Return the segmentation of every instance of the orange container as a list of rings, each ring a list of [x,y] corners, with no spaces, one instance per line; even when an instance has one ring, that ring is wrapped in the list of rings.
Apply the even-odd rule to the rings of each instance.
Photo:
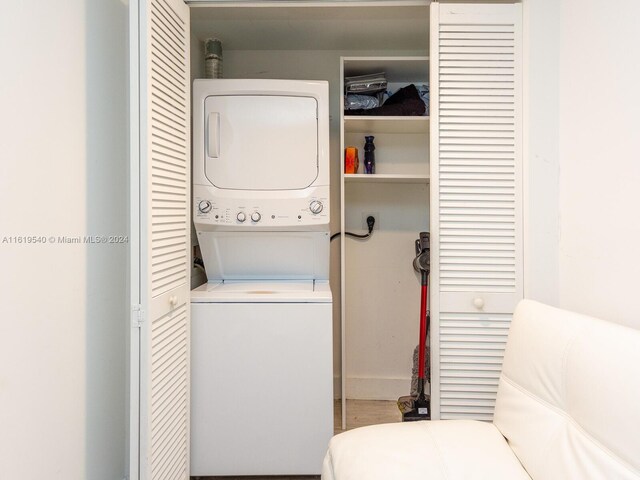
[[[358,150],[356,147],[345,147],[345,160],[344,162],[345,174],[354,174],[358,172],[359,165]]]

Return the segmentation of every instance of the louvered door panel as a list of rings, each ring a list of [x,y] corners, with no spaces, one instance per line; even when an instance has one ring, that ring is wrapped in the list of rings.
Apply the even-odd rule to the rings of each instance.
[[[139,478],[147,480],[184,480],[189,478],[189,324],[190,172],[190,132],[189,11],[182,0],[140,0],[140,167],[142,307],[146,318],[141,327],[140,450]]]
[[[188,215],[188,177],[190,144],[189,131],[189,86],[188,69],[185,60],[188,53],[189,32],[187,23],[174,9],[176,2],[165,0],[156,0],[149,3],[150,22],[149,41],[150,54],[148,58],[150,106],[149,113],[151,176],[151,250],[152,254],[151,287],[154,298],[186,283],[189,274],[184,267],[187,259]]]
[[[442,418],[457,418],[471,416],[481,420],[492,420],[495,398],[511,315],[499,314],[440,313],[440,409]]]
[[[512,311],[523,292],[522,251],[521,90],[520,5],[504,4],[432,4],[432,101],[432,191],[432,234],[435,247],[432,265],[432,314],[434,321],[433,341],[438,342],[434,352],[434,411],[442,418],[472,418],[488,420],[492,418],[498,379]]]
[[[188,465],[188,432],[187,428],[188,410],[188,343],[187,314],[188,304],[183,305],[164,316],[154,320],[151,329],[152,354],[151,365],[151,422],[150,463],[152,479],[187,479]]]

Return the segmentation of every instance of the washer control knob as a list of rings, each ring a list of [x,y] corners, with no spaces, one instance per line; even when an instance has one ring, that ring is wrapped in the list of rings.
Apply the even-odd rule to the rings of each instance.
[[[251,214],[251,220],[254,222],[259,222],[261,219],[261,215],[260,213],[256,211]]]
[[[243,223],[246,219],[246,215],[243,211],[237,213],[236,218],[240,223]]]
[[[210,212],[212,208],[212,203],[208,200],[203,200],[199,202],[198,206],[198,210],[202,213],[208,213]]]
[[[315,200],[311,202],[310,203],[310,210],[313,214],[317,214],[321,213],[323,209],[323,203],[319,201]]]

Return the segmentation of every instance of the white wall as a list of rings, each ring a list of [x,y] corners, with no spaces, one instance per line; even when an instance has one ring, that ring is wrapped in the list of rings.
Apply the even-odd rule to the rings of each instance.
[[[523,4],[524,18],[524,52],[528,59],[525,63],[523,80],[525,93],[524,111],[525,121],[524,143],[525,157],[524,193],[525,225],[524,253],[525,271],[525,297],[557,306],[559,293],[559,259],[558,255],[559,229],[558,203],[559,195],[559,133],[558,128],[559,116],[558,97],[559,93],[558,76],[559,0],[525,0]]]
[[[366,232],[364,220],[368,214],[374,214],[376,221],[373,236],[366,240],[346,238],[346,323],[347,399],[396,400],[401,396],[409,394],[414,350],[419,341],[420,275],[414,271],[412,263],[415,256],[415,243],[420,231],[429,231],[429,187],[425,184],[349,183],[346,188],[346,231]],[[380,167],[391,158],[379,154],[376,147],[376,164]],[[397,156],[405,153],[409,148],[395,150]],[[420,144],[415,140],[408,140],[409,145]],[[380,134],[382,146],[386,139]]]
[[[591,0],[525,0],[525,47],[528,52],[529,63],[525,78],[529,95],[525,149],[528,157],[526,191],[527,199],[525,251],[526,273],[525,296],[558,306],[640,328],[640,307],[635,300],[640,288],[640,216],[637,211],[640,201],[640,88],[640,66],[636,60],[640,55],[640,31],[637,27],[640,6],[636,1],[626,0],[607,5]]]
[[[605,4],[594,0],[563,0],[560,15],[559,81],[560,177],[559,217],[560,221],[559,266],[559,304],[563,307],[640,328],[640,190],[640,55],[640,3],[633,0],[622,0]]]
[[[6,2],[0,20],[0,54],[4,66],[0,81],[0,147],[0,291],[2,295],[2,315],[0,322],[0,470],[2,478],[79,480],[122,479],[125,473],[126,431],[126,396],[127,268],[126,245],[59,244],[57,236],[127,234],[127,6],[121,0],[36,0],[27,2]],[[11,236],[44,236],[45,244],[9,244]]]

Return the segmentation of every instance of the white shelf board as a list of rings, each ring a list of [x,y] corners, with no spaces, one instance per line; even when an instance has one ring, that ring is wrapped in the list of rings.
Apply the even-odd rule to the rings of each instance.
[[[429,133],[429,116],[354,116],[344,115],[344,131],[351,133],[372,133],[376,134],[391,133]]]
[[[429,184],[429,175],[425,174],[424,175],[418,174],[343,174],[344,183],[400,183]]]

